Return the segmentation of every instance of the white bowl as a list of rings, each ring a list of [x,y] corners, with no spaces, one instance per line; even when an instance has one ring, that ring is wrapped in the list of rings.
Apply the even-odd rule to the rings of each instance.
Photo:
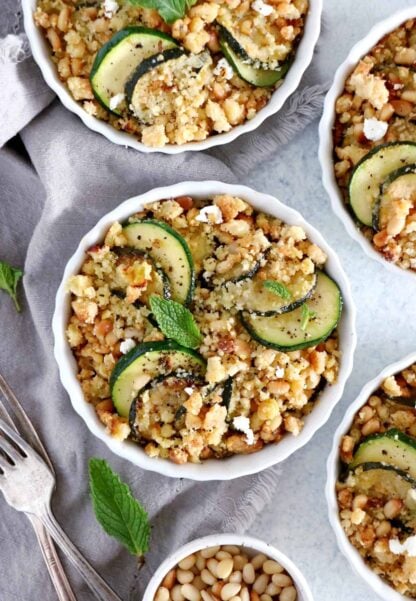
[[[353,568],[381,598],[387,601],[401,601],[408,598],[395,591],[392,587],[387,584],[372,570],[366,564],[356,548],[351,544],[340,523],[338,505],[335,488],[339,473],[339,447],[342,437],[349,431],[356,413],[366,402],[372,393],[377,390],[385,378],[402,370],[416,361],[416,351],[388,366],[363,387],[357,398],[349,407],[341,423],[335,433],[332,449],[327,462],[327,471],[326,496],[329,513],[329,519],[336,536],[338,546]]]
[[[334,174],[333,145],[332,130],[335,119],[335,102],[344,89],[345,81],[349,74],[353,71],[360,59],[370,51],[382,37],[396,28],[408,19],[416,17],[416,7],[411,7],[397,12],[375,25],[364,38],[355,44],[345,60],[339,67],[336,72],[333,83],[325,98],[323,113],[319,126],[320,143],[319,148],[319,158],[321,163],[323,184],[330,197],[333,210],[343,223],[350,236],[359,243],[368,256],[383,264],[389,270],[397,274],[398,272],[414,279],[413,273],[387,261],[371,244],[356,225],[344,202]]]
[[[265,107],[258,112],[254,118],[241,125],[232,128],[229,132],[215,135],[199,142],[192,142],[181,145],[167,145],[161,148],[154,148],[146,146],[137,140],[133,135],[117,130],[109,124],[90,115],[75,101],[62,81],[59,79],[55,65],[51,59],[50,49],[42,33],[36,26],[33,19],[33,14],[38,0],[22,0],[25,30],[29,40],[33,56],[40,69],[47,84],[54,91],[65,107],[80,117],[84,124],[92,130],[101,134],[114,143],[139,150],[144,153],[161,152],[168,154],[175,154],[185,151],[191,151],[203,150],[228,143],[234,140],[242,134],[252,131],[261,125],[266,118],[278,112],[286,100],[298,87],[304,72],[311,62],[315,45],[319,37],[322,7],[322,0],[309,0],[310,6],[305,25],[304,33],[296,52],[295,59],[282,85],[274,92],[272,97]]]
[[[292,561],[288,557],[271,545],[253,537],[244,535],[230,534],[215,534],[194,540],[183,546],[173,553],[161,564],[152,577],[145,591],[142,601],[153,601],[156,592],[165,576],[176,564],[189,555],[193,553],[212,546],[223,545],[233,545],[244,547],[250,557],[258,553],[262,553],[281,564],[292,578],[295,587],[298,593],[297,601],[314,601],[308,585],[304,577],[300,571]]]
[[[56,298],[56,303],[52,326],[55,339],[55,357],[58,363],[61,380],[71,399],[74,408],[82,417],[93,434],[105,442],[114,453],[129,460],[140,467],[174,477],[183,477],[195,480],[226,480],[258,472],[283,460],[309,441],[314,434],[328,419],[332,410],[342,395],[345,383],[351,371],[356,343],[355,324],[355,311],[348,281],[337,256],[324,240],[320,233],[305,221],[298,212],[284,205],[271,196],[257,192],[245,186],[233,185],[212,181],[186,182],[163,188],[154,189],[142,195],[125,201],[103,217],[81,240],[76,251],[67,264]],[[85,258],[85,251],[103,239],[107,230],[114,221],[123,221],[146,204],[160,199],[188,195],[198,198],[206,198],[219,193],[226,193],[244,198],[255,208],[277,217],[290,224],[302,226],[310,239],[322,248],[328,254],[327,270],[340,286],[344,300],[344,308],[339,328],[342,357],[339,376],[336,384],[325,387],[315,408],[305,420],[305,425],[298,437],[287,435],[276,445],[271,444],[254,454],[238,455],[225,459],[211,459],[199,464],[189,463],[179,466],[165,459],[148,457],[140,446],[130,441],[117,441],[106,433],[92,406],[86,402],[77,378],[77,365],[66,339],[65,333],[70,309],[70,295],[64,286],[71,275],[77,274]]]

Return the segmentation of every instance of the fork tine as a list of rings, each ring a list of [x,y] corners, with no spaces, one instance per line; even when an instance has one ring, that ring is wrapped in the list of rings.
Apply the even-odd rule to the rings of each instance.
[[[0,431],[2,431],[15,443],[18,448],[26,454],[29,455],[34,453],[34,450],[11,428],[2,420],[0,418]],[[4,438],[0,437],[0,441],[4,441]],[[21,455],[18,459],[22,459]]]
[[[10,459],[15,463],[20,463],[23,459],[22,455],[18,453],[18,451],[2,436],[0,436],[0,451],[1,451]]]
[[[13,467],[4,457],[1,453],[0,456],[0,469],[5,473],[10,469]],[[1,475],[0,477],[1,479]]]

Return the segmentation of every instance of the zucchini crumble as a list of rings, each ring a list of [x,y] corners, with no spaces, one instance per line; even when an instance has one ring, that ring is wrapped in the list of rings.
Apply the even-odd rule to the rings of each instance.
[[[228,131],[254,117],[268,102],[288,71],[303,32],[309,0],[222,0],[189,2],[184,17],[166,23],[156,10],[144,8],[128,0],[83,1],[79,0],[38,0],[34,18],[50,44],[52,61],[56,64],[59,77],[87,113],[108,122],[117,129],[131,134],[145,145],[155,147],[203,140],[212,135]]]
[[[363,234],[385,258],[403,269],[416,271],[416,38],[416,22],[413,18],[382,38],[367,55],[362,58],[352,73],[348,76],[343,93],[338,97],[335,107],[336,116],[333,133],[334,145],[335,175],[345,201]]]
[[[323,250],[307,239],[303,229],[256,211],[245,200],[227,195],[218,195],[204,201],[187,196],[162,200],[148,205],[122,225],[117,222],[111,226],[102,243],[89,249],[79,274],[68,281],[72,310],[67,329],[67,337],[78,364],[78,377],[87,401],[95,406],[96,413],[111,435],[121,440],[129,438],[142,446],[149,456],[167,458],[179,464],[259,451],[266,444],[279,442],[286,433],[297,436],[302,429],[305,416],[311,412],[324,386],[336,381],[340,361],[337,328],[342,309],[342,298],[338,286],[324,271],[327,258]],[[161,305],[175,325],[168,338],[157,309]],[[188,344],[189,328],[198,335],[196,343]]]
[[[416,363],[398,373],[386,378],[355,416],[350,430],[342,439],[340,447],[341,470],[337,490],[341,524],[349,539],[371,569],[401,594],[416,599]]]

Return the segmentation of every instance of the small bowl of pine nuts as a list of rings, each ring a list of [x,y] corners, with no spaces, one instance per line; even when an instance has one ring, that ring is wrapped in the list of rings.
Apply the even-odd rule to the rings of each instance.
[[[311,592],[301,572],[283,553],[272,546],[258,539],[249,536],[232,534],[218,534],[197,539],[183,546],[166,559],[155,572],[144,594],[143,601],[314,601]]]

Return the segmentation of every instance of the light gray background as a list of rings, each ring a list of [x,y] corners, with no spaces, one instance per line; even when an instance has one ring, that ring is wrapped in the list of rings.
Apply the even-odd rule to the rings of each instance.
[[[348,406],[356,397],[362,386],[386,366],[414,350],[416,346],[414,323],[416,283],[412,285],[400,274],[392,274],[381,265],[366,256],[359,245],[348,236],[343,225],[331,211],[329,199],[321,183],[321,173],[318,158],[318,122],[317,120],[280,151],[275,157],[249,176],[245,182],[261,191],[270,193],[297,209],[319,230],[338,253],[352,285],[352,290],[358,313],[357,325],[358,343],[352,375],[348,381],[344,395],[326,426],[319,431],[308,445],[282,464],[282,473],[278,490],[272,503],[259,517],[249,532],[265,537],[295,560],[309,582],[316,601],[375,601],[379,598],[351,568],[337,547],[334,535],[328,521],[324,490],[326,475],[326,460],[332,444],[333,435]],[[332,81],[336,69],[345,59],[350,49],[378,21],[399,10],[416,4],[410,0],[325,0],[321,38],[312,64],[305,77],[308,83]]]

